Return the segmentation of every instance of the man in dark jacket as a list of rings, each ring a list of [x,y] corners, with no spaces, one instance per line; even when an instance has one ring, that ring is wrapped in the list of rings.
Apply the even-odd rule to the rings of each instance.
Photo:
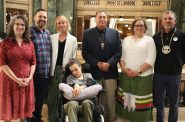
[[[96,13],[96,27],[85,31],[83,36],[82,51],[82,55],[85,61],[91,65],[93,77],[101,83],[105,90],[105,94],[102,95],[101,100],[105,110],[105,114],[104,114],[106,122],[112,122],[116,121],[115,102],[115,93],[117,86],[118,71],[117,64],[120,59],[121,53],[121,41],[119,35],[117,31],[107,27],[107,16],[104,11],[100,11]]]
[[[157,111],[157,122],[164,122],[164,106],[163,102],[165,95],[166,91],[168,93],[169,99],[169,104],[170,104],[168,120],[170,122],[177,122],[178,118],[178,109],[179,89],[181,78],[182,68],[184,63],[185,55],[185,33],[184,33],[176,28],[175,29],[176,20],[176,16],[174,12],[170,11],[167,11],[163,13],[161,24],[162,24],[163,30],[153,36],[156,45],[157,55],[155,63],[154,72],[154,78],[153,82],[154,92],[154,101]]]

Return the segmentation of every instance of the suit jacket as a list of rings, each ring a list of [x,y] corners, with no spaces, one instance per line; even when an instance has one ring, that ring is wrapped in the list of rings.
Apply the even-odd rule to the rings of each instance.
[[[91,65],[92,69],[92,74],[95,79],[102,79],[100,78],[108,79],[117,78],[118,76],[118,72],[117,63],[119,62],[121,55],[121,42],[118,31],[108,28],[106,28],[105,39],[104,49],[102,50],[101,46],[101,42],[99,40],[99,34],[97,28],[95,27],[96,28],[89,29],[85,31],[83,36],[82,51],[82,55],[85,61]],[[98,69],[100,68],[97,67],[97,63],[100,61],[106,62],[110,64],[110,67],[108,72],[104,72]]]
[[[65,47],[64,46],[63,62],[62,66],[64,69],[67,63],[68,63],[69,59],[76,58],[77,54],[77,41],[76,37],[75,37],[68,33],[67,35]],[[55,75],[54,74],[54,72],[57,60],[58,54],[58,49],[59,37],[59,33],[57,33],[50,36],[51,37],[52,47],[52,59],[51,72],[51,76]]]

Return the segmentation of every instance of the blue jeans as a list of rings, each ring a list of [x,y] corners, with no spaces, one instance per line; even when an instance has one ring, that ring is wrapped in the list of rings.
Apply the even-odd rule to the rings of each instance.
[[[155,73],[154,76],[153,80],[154,94],[154,104],[157,110],[157,122],[164,122],[164,100],[166,93],[167,92],[168,92],[169,100],[170,107],[169,108],[168,122],[177,122],[178,118],[178,111],[179,93],[180,87],[181,75],[166,75]]]

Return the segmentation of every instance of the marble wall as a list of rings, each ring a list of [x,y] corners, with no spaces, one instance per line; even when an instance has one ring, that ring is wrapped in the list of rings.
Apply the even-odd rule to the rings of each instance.
[[[184,11],[184,17],[183,22],[182,29],[185,33],[185,9]]]
[[[50,30],[51,34],[56,33],[55,22],[55,18],[60,15],[62,15],[66,16],[69,21],[70,21],[72,28],[72,33],[74,29],[73,27],[74,21],[74,9],[75,11],[74,5],[74,1],[72,0],[48,0],[48,29]]]
[[[0,0],[0,19],[1,17],[0,22],[0,32],[4,31],[4,26],[5,22],[3,18],[4,18],[4,0]]]
[[[185,0],[171,0],[171,10],[175,12],[177,15],[177,19],[176,24],[177,28],[181,29],[185,29],[183,27],[183,23],[185,8]]]
[[[43,6],[47,6],[43,9],[46,9],[48,13],[48,23],[47,28],[50,30],[51,34],[56,33],[55,24],[55,20],[56,16],[61,15],[63,15],[67,17],[71,24],[72,28],[71,34],[72,33],[74,33],[76,23],[75,22],[75,18],[74,20],[75,14],[75,10],[76,10],[75,6],[76,1],[70,0],[32,0],[32,3],[29,4],[32,4],[32,8],[30,8],[32,12],[31,15],[30,19],[32,19],[33,20],[34,16],[36,10],[43,7]],[[6,18],[4,16],[4,9],[6,8],[4,4],[5,1],[6,3],[6,0],[0,0],[0,19],[1,17],[0,24],[0,31],[4,31],[5,23],[4,21]],[[32,24],[31,22],[30,24]]]
[[[55,25],[56,11],[57,10],[56,5],[56,0],[48,0],[48,28],[47,26],[48,29],[51,33],[52,34],[56,32]],[[59,4],[58,2],[57,4]]]
[[[41,0],[33,0],[32,4],[33,2],[32,9],[32,14],[33,12],[32,16],[34,17],[34,15],[37,9],[41,8]]]

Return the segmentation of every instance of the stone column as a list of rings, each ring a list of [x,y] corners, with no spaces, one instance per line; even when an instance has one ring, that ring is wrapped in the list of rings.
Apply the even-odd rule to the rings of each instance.
[[[77,0],[74,0],[73,3],[73,21],[71,25],[72,29],[72,34],[75,34],[77,29]]]
[[[56,0],[48,0],[48,25],[47,23],[48,27],[47,27],[51,34],[56,33],[55,23],[56,15],[57,7],[56,9],[57,4],[60,4],[60,2],[56,2]]]
[[[74,33],[76,21],[75,22],[76,16],[76,5],[77,7],[76,2],[76,0],[56,0],[56,13],[57,17],[59,15],[63,15],[67,17],[67,18],[70,22],[72,28],[71,32],[72,30],[72,33]]]
[[[184,9],[184,15],[183,23],[182,26],[183,24],[182,29],[185,33],[185,11]]]
[[[69,21],[71,25],[72,30],[71,31],[72,34],[74,34],[76,29],[75,24],[76,26],[76,0],[48,0],[48,29],[50,30],[51,34],[56,33],[55,22],[56,17],[60,15],[62,15],[66,16]]]
[[[185,1],[183,0],[171,0],[171,10],[174,11],[177,15],[177,22],[176,20],[177,23],[176,24],[177,28],[182,29],[182,24],[184,16],[185,5]]]
[[[5,19],[3,18],[5,18],[4,15],[4,8],[5,10],[4,5],[4,0],[0,0],[0,19],[1,17],[0,24],[0,31],[4,31],[4,27],[6,23]]]
[[[33,0],[32,3],[33,3],[32,10],[32,14],[34,20],[34,15],[37,9],[41,8],[41,0]],[[34,21],[33,20],[33,22],[34,22]]]

